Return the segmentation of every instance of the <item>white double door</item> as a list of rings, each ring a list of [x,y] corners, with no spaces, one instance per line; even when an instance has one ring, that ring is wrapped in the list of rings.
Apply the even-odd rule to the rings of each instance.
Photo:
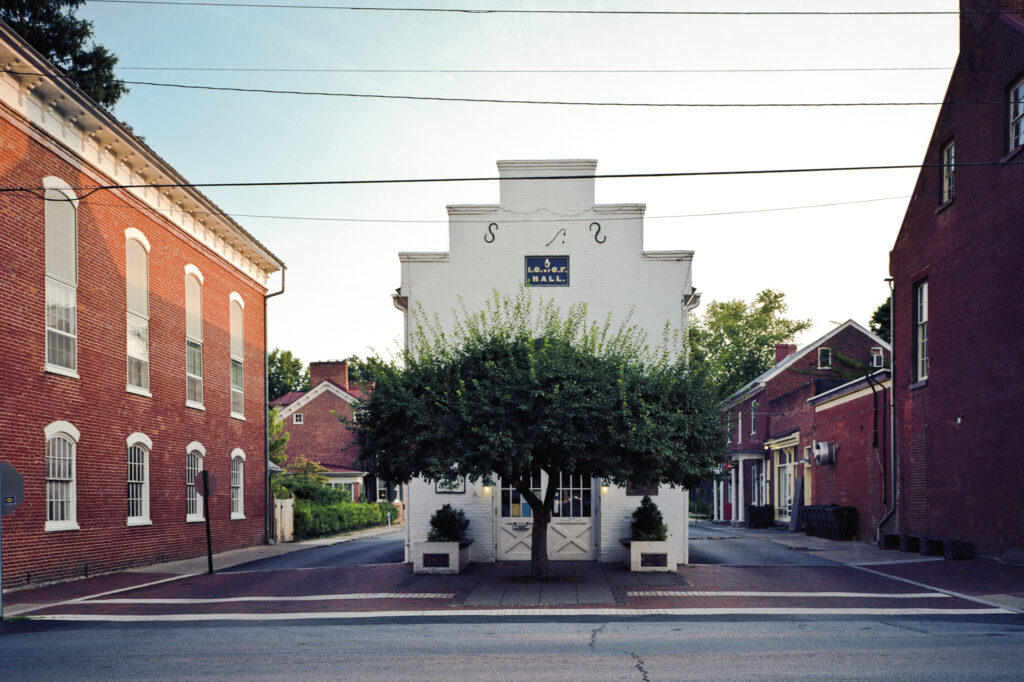
[[[596,480],[585,474],[561,474],[547,535],[549,560],[597,560],[597,549],[595,523],[599,494]],[[497,561],[531,560],[533,518],[532,511],[519,492],[502,482],[494,501],[496,556]],[[536,495],[542,498],[548,482],[548,475],[542,471],[533,475],[531,487]]]

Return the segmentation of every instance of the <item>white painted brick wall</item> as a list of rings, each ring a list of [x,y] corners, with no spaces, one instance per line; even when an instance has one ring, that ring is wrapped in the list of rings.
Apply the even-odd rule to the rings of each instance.
[[[601,510],[600,561],[605,562],[629,561],[628,549],[620,543],[620,539],[631,537],[632,514],[640,504],[643,496],[627,496],[623,488],[611,487],[601,495]],[[686,547],[688,540],[688,491],[681,488],[672,488],[663,484],[652,499],[659,508],[669,529],[669,540],[675,543],[675,548],[681,563],[685,563]]]
[[[691,293],[691,251],[643,252],[643,204],[594,205],[594,178],[534,181],[508,179],[526,176],[592,175],[597,168],[595,160],[499,162],[501,205],[449,206],[449,253],[403,253],[401,291],[411,311],[421,309],[431,321],[436,316],[447,331],[452,326],[454,310],[480,310],[496,289],[506,295],[515,295],[525,280],[525,256],[570,256],[570,287],[532,287],[534,297],[553,300],[563,312],[577,302],[587,302],[590,318],[602,323],[609,314],[616,327],[632,313],[631,322],[646,331],[649,345],[659,346],[666,323],[681,330],[687,323],[682,300]],[[470,484],[465,495],[435,495],[433,485],[415,480],[410,487],[408,534],[412,542],[424,540],[430,514],[447,501],[464,508],[471,521],[473,561],[494,561],[493,506],[490,498]],[[641,498],[626,498],[624,491],[613,489],[602,495],[600,539],[602,561],[626,560],[619,538],[629,535],[629,516]],[[686,543],[687,492],[666,489],[657,499],[675,540]],[[407,330],[415,330],[415,317],[407,316]],[[686,557],[685,546],[680,547],[680,557]]]
[[[477,562],[494,562],[494,537],[493,508],[491,492],[485,492],[482,485],[468,483],[464,494],[447,493],[443,494],[436,493],[434,484],[421,479],[414,479],[407,488],[407,552],[412,542],[421,542],[426,540],[430,526],[429,521],[434,512],[446,503],[463,510],[470,522],[468,533],[473,542],[470,548],[470,560]],[[407,553],[406,560],[411,560]]]

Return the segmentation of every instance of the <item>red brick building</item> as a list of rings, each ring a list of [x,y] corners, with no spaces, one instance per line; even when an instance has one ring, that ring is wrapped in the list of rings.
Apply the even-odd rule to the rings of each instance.
[[[277,409],[284,424],[284,430],[290,435],[286,451],[290,462],[301,456],[324,467],[330,485],[350,491],[352,500],[358,501],[363,494],[371,501],[376,500],[375,489],[367,496],[368,488],[364,483],[365,472],[359,463],[359,452],[355,434],[347,429],[346,421],[351,421],[353,415],[352,404],[362,396],[362,389],[349,383],[347,361],[310,362],[309,369],[311,390],[304,392],[290,392],[272,401],[269,406]]]
[[[888,459],[890,436],[890,407],[891,385],[888,368],[879,370],[812,397],[807,401],[814,412],[812,435],[818,450],[810,454],[812,479],[810,505],[834,505],[857,508],[856,539],[873,542],[879,536],[879,525],[892,508],[892,479]]]
[[[0,23],[0,61],[14,68],[0,76],[0,184],[6,191],[0,192],[0,251],[4,254],[0,284],[0,368],[5,398],[0,406],[0,460],[11,462],[24,478],[25,498],[14,514],[3,519],[3,578],[5,587],[64,579],[205,553],[204,505],[194,483],[203,469],[215,474],[220,488],[208,501],[214,551],[262,543],[266,534],[265,371],[265,303],[268,276],[284,264],[197,190],[180,186],[185,180],[132,132],[80,92],[6,26]]]
[[[716,484],[714,492],[714,521],[746,523],[746,505],[772,506],[772,523],[789,524],[800,504],[815,504],[821,497],[816,487],[825,482],[825,475],[813,461],[814,445],[824,439],[817,433],[816,410],[809,400],[848,382],[860,379],[886,364],[889,353],[889,345],[851,319],[800,350],[793,345],[781,344],[776,345],[776,364],[723,402],[722,411],[729,435],[727,458],[728,480]]]
[[[286,451],[290,461],[300,456],[324,466],[330,486],[347,489],[355,500],[402,502],[402,485],[391,484],[367,475],[360,462],[356,435],[346,427],[353,417],[353,404],[363,397],[363,388],[349,381],[347,361],[310,362],[309,368],[311,389],[306,392],[290,392],[271,402],[270,406],[277,409],[290,436]]]
[[[1020,495],[1024,485],[1024,460],[1016,450],[1024,439],[1024,391],[1024,241],[1024,3],[1017,1],[961,0],[960,53],[904,220],[890,255],[890,272],[894,280],[893,317],[897,484],[898,510],[886,528],[892,532],[970,541],[981,555],[998,556],[1013,548],[1024,548],[1024,517]]]

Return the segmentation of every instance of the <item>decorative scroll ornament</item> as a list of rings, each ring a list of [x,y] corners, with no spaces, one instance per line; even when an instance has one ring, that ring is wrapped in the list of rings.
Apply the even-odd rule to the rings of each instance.
[[[495,241],[495,237],[494,230],[498,229],[498,224],[493,222],[488,225],[487,232],[484,236],[484,241],[488,243],[492,243]]]
[[[561,243],[564,245],[567,232],[565,228],[561,228],[555,235],[545,246],[551,246],[551,244],[555,242],[561,235],[562,238]]]
[[[589,227],[593,233],[595,225],[597,229],[594,235],[594,239],[596,243],[601,244],[606,243],[606,236],[601,236],[601,225],[597,222],[592,222]]]

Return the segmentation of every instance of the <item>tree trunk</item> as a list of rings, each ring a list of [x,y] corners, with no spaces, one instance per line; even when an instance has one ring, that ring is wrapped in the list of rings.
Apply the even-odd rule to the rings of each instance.
[[[537,496],[530,488],[529,477],[524,483],[521,479],[513,482],[513,486],[527,502],[531,509],[533,520],[531,536],[531,577],[538,578],[546,578],[549,574],[547,547],[547,531],[552,515],[555,494],[557,490],[559,478],[559,474],[557,470],[553,474],[549,473],[548,482],[543,499]]]
[[[542,508],[539,512],[533,509],[533,521],[531,543],[531,577],[538,578],[546,578],[549,574],[547,546],[547,531],[550,520],[550,511]]]

